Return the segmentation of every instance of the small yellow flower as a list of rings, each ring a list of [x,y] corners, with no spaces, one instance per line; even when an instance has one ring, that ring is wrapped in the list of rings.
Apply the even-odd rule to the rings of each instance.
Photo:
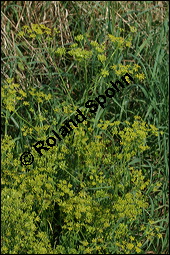
[[[159,239],[162,238],[162,234],[160,233],[157,234],[157,235]]]
[[[135,77],[139,79],[140,80],[141,80],[145,79],[145,75],[142,73],[138,74],[136,74]]]
[[[97,56],[99,61],[104,62],[106,61],[106,56],[104,54],[100,54]]]
[[[23,105],[30,105],[29,102],[25,101],[24,100]]]
[[[94,237],[92,240],[92,243],[96,243],[97,241],[96,237],[95,239]]]
[[[149,222],[151,225],[155,223],[154,222],[153,220],[149,220]]]
[[[85,246],[87,246],[89,244],[88,241],[81,241],[81,243]]]
[[[78,44],[76,43],[73,44],[69,47],[74,48],[78,46]]]
[[[137,28],[133,27],[135,26],[130,26],[130,31],[133,33],[137,32]]]
[[[91,41],[90,44],[94,47],[98,47],[100,45],[95,41]]]
[[[125,76],[125,80],[129,83],[131,82],[128,76]]]
[[[141,247],[142,245],[142,243],[141,242],[137,242],[137,247]]]
[[[139,253],[141,252],[141,249],[137,247],[135,247],[136,252]]]
[[[118,28],[120,32],[124,32],[125,30],[125,29],[118,27],[120,28]]]
[[[104,77],[109,76],[109,72],[106,70],[102,69],[101,71],[101,75]]]
[[[125,44],[126,46],[130,48],[132,44],[130,41],[127,41]]]
[[[76,41],[82,41],[84,39],[83,35],[79,34],[81,35],[77,35],[75,38]]]
[[[135,72],[138,71],[139,68],[141,68],[138,64],[134,64],[133,69]]]
[[[47,27],[43,24],[38,25],[43,29],[45,29]]]
[[[130,236],[131,241],[133,241],[135,238],[132,236]]]
[[[95,48],[97,52],[102,53],[104,52],[104,47],[97,47]]]
[[[57,28],[54,28],[55,33],[60,33]]]
[[[61,56],[66,54],[66,49],[64,47],[60,47],[54,52],[57,54]]]
[[[135,120],[140,119],[142,118],[139,116],[134,116],[134,118]]]
[[[131,243],[127,243],[127,249],[132,250],[134,247],[135,246]]]
[[[21,30],[18,34],[18,36],[22,36],[20,37],[24,36],[25,33],[22,31]]]
[[[34,34],[30,34],[29,37],[34,38],[37,36]]]
[[[15,78],[7,78],[6,80],[8,84],[12,83],[14,79]]]
[[[29,29],[29,26],[28,25],[24,25],[23,28],[25,29]]]

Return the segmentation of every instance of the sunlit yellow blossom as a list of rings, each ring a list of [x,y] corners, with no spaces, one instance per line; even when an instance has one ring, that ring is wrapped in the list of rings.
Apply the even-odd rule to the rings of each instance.
[[[73,49],[69,51],[68,50],[68,54],[75,57],[78,61],[80,61],[84,59],[90,59],[92,55],[92,52],[87,50],[84,50],[80,48],[75,48],[77,49]]]
[[[97,52],[102,53],[104,52],[104,48],[100,46],[101,47],[97,47],[95,48]]]
[[[120,32],[124,32],[125,30],[125,29],[118,27],[118,28]]]
[[[97,56],[99,61],[104,62],[106,61],[106,56],[103,54],[101,54]]]
[[[9,83],[12,83],[14,80],[14,78],[8,78],[6,79],[7,83],[11,84]]]
[[[149,220],[149,222],[151,225],[155,223],[153,220]]]
[[[131,241],[135,240],[136,239],[132,236],[130,236]]]
[[[73,44],[69,47],[74,48],[78,46],[78,44],[76,43]]]
[[[145,75],[142,73],[138,74],[136,74],[135,77],[139,79],[140,80],[141,80],[145,79]]]
[[[36,36],[36,34],[31,34],[29,35],[31,38],[35,38]]]
[[[95,47],[98,47],[100,45],[95,41],[91,41],[90,44]]]
[[[66,49],[64,47],[60,47],[54,52],[57,54],[61,56],[66,54]]]
[[[101,75],[104,77],[109,76],[109,72],[107,70],[103,69],[101,71]]]
[[[157,234],[157,235],[159,239],[162,238],[162,234],[160,233]]]
[[[26,101],[24,101],[23,104],[26,105],[30,105],[30,103]]]
[[[142,245],[142,243],[141,242],[137,242],[137,247],[141,247]]]
[[[85,246],[87,246],[89,244],[88,241],[81,241],[81,243]]]
[[[25,29],[29,29],[29,26],[28,25],[24,25],[23,28]]]
[[[127,243],[127,249],[132,250],[134,246],[132,243]]]
[[[21,30],[18,34],[18,36],[24,36],[25,33],[22,31]]]
[[[133,33],[137,32],[137,28],[133,26],[130,26],[130,31]]]
[[[130,48],[132,44],[130,41],[127,41],[125,44],[126,46]]]
[[[81,35],[77,35],[75,38],[76,41],[82,41],[84,38],[84,36],[80,34]]]
[[[43,24],[38,25],[43,29],[45,29],[47,27]]]
[[[139,253],[141,252],[141,249],[139,247],[135,247],[136,252]]]
[[[134,64],[133,69],[135,71],[139,71],[137,70],[141,68],[138,64]]]

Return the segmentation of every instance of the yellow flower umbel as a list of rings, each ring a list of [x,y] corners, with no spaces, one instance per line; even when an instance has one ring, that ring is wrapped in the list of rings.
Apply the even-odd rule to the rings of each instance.
[[[145,75],[142,73],[138,74],[137,74],[134,76],[140,80],[144,80],[145,79]]]
[[[103,53],[105,50],[105,45],[103,44],[100,45],[97,41],[91,41],[90,43],[93,48],[94,46],[94,50],[98,52],[99,53]]]
[[[54,52],[60,56],[62,56],[66,54],[66,49],[64,47],[60,47]]]
[[[133,26],[130,26],[130,32],[135,33],[137,32],[137,28]]]
[[[76,41],[81,41],[85,38],[84,37],[81,33],[79,36],[78,34],[75,38]]]
[[[49,28],[43,24],[31,24],[31,26],[26,26],[28,25],[23,26],[21,31],[17,35],[21,37],[24,36],[28,38],[35,38],[41,36],[45,36],[46,39],[50,41],[52,39],[51,34],[52,36],[52,29],[50,28]],[[54,33],[59,33],[57,29],[55,27],[54,29]]]
[[[122,48],[126,47],[130,48],[132,43],[131,44],[132,38],[130,37],[127,39],[126,39],[122,37],[117,37],[113,35],[109,34],[108,35],[108,36],[111,42],[116,46],[121,49],[124,49]]]
[[[103,69],[101,71],[101,76],[105,77],[109,76],[109,72],[107,70]]]
[[[68,54],[72,56],[77,60],[79,61],[88,60],[91,58],[92,54],[92,52],[81,48],[76,48],[74,49],[73,49],[69,51],[68,50]]]
[[[27,97],[26,91],[25,93],[21,87],[19,90],[20,85],[16,83],[13,83],[13,79],[7,79],[6,82],[9,85],[3,85],[2,88],[2,105],[4,105],[5,109],[9,110],[10,111],[15,111],[15,107],[20,100],[22,100]]]
[[[126,74],[127,73],[132,74],[132,76],[140,80],[141,80],[145,79],[145,75],[142,73],[138,73],[138,70],[142,68],[137,64],[131,65],[116,64],[118,65],[114,65],[110,67],[110,68],[114,70],[115,74],[118,76],[122,76]]]
[[[100,54],[96,57],[98,57],[98,60],[102,62],[102,63],[106,61],[106,56],[104,54]]]

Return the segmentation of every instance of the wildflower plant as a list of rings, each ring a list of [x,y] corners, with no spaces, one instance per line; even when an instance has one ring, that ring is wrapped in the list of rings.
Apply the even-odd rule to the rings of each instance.
[[[131,235],[139,222],[142,215],[143,209],[148,207],[148,199],[144,192],[149,186],[149,182],[140,170],[128,166],[128,162],[136,156],[150,148],[145,144],[149,134],[158,135],[156,128],[152,126],[150,127],[137,116],[136,116],[133,124],[126,122],[129,127],[121,128],[121,122],[113,122],[105,121],[98,123],[99,131],[99,135],[92,137],[90,132],[94,132],[93,128],[85,126],[79,126],[74,132],[65,138],[65,142],[54,148],[42,158],[36,157],[37,165],[28,171],[16,163],[13,175],[7,171],[3,171],[3,180],[4,185],[12,183],[12,188],[5,188],[3,191],[4,196],[12,197],[10,191],[15,193],[18,199],[23,199],[24,203],[19,202],[27,208],[30,215],[27,219],[34,230],[24,230],[22,226],[21,229],[8,218],[8,224],[5,224],[3,228],[4,235],[8,235],[6,231],[10,231],[10,225],[19,230],[17,237],[26,231],[31,231],[30,241],[25,240],[27,243],[27,251],[29,251],[29,243],[35,242],[35,248],[33,245],[32,250],[36,252],[37,246],[38,236],[32,235],[37,228],[36,225],[50,233],[49,238],[46,233],[41,233],[43,236],[43,245],[40,250],[51,252],[50,243],[50,236],[55,229],[50,229],[52,222],[51,211],[55,204],[59,207],[60,217],[59,221],[62,222],[60,236],[61,240],[67,239],[73,249],[80,253],[85,253],[89,251],[92,253],[100,252],[105,253],[106,251],[119,253],[129,251],[140,252],[142,244],[130,239]],[[18,242],[11,236],[10,244],[4,240],[4,251],[10,248],[12,252],[16,253],[21,249],[20,245],[16,246],[14,244]],[[116,147],[115,139],[112,139],[113,146],[107,147],[108,140],[103,132],[107,129],[112,135],[112,137],[119,137]],[[21,213],[26,208],[21,208],[15,203],[16,217],[20,217],[17,210]],[[8,203],[3,207],[5,213],[7,210],[6,206],[13,208],[12,201],[7,199]],[[3,152],[12,150],[12,146],[3,146]],[[64,252],[69,253],[68,247],[63,246]],[[56,245],[56,252],[60,252],[60,245]],[[39,223],[40,219],[45,222],[43,224]],[[75,232],[77,237],[73,243]],[[32,221],[37,218],[37,224]],[[33,212],[32,217],[30,211],[30,207]],[[2,220],[7,223],[7,219]]]
[[[128,3],[135,11],[135,17],[130,8],[117,2],[75,2],[73,9],[71,1],[61,2],[60,1],[36,3],[34,1],[15,3],[3,3],[3,37],[2,58],[5,67],[2,71],[2,98],[1,102],[2,126],[1,148],[2,156],[1,190],[2,207],[1,250],[3,254],[118,254],[167,253],[168,234],[167,199],[168,168],[167,157],[167,101],[166,44],[167,20],[156,26],[149,24],[151,14],[157,15],[158,7],[148,2],[139,2]],[[75,115],[78,107],[87,118],[62,139],[40,156],[33,146],[37,141],[46,141],[52,134],[52,130],[56,130]],[[85,102],[103,94],[110,85],[110,81],[118,80],[128,72],[135,80],[132,85],[126,76],[127,85],[106,102],[106,108],[99,107],[95,113],[84,107]],[[20,158],[23,152],[32,150],[35,162],[31,165],[21,165]],[[124,14],[126,7],[128,16]]]

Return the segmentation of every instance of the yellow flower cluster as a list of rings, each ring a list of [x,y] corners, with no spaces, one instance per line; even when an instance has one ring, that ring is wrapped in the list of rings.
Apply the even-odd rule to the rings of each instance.
[[[109,76],[109,71],[104,69],[102,69],[101,72],[101,76],[105,77]]]
[[[155,135],[157,131],[155,127],[144,124],[139,116],[135,116],[135,123],[125,122],[123,128],[120,121],[111,122],[101,120],[98,125],[99,133],[94,136],[90,135],[96,129],[86,124],[81,126],[65,138],[65,143],[61,143],[47,151],[44,157],[35,154],[36,166],[27,173],[25,167],[21,167],[19,163],[14,160],[12,151],[16,144],[11,137],[4,137],[2,145],[3,149],[2,153],[3,167],[2,175],[4,184],[12,185],[12,189],[3,189],[2,195],[3,201],[3,223],[7,245],[2,248],[7,251],[12,246],[11,250],[18,253],[21,248],[18,241],[15,238],[23,239],[23,232],[29,233],[25,240],[31,252],[39,249],[45,253],[60,252],[69,253],[70,249],[65,245],[56,245],[56,249],[52,251],[49,242],[49,238],[43,230],[60,222],[61,230],[60,235],[61,239],[67,238],[67,242],[71,242],[75,233],[83,233],[83,237],[80,238],[79,243],[75,242],[72,246],[72,251],[79,254],[83,254],[88,252],[105,254],[106,252],[119,254],[123,253],[141,252],[142,244],[133,237],[131,231],[133,223],[137,224],[141,217],[143,208],[148,208],[147,197],[144,191],[149,185],[142,172],[134,167],[129,168],[126,158],[126,154],[134,150],[134,143],[138,143],[136,154],[140,151],[140,145],[148,136],[148,130]],[[155,223],[149,222],[146,227],[140,230],[143,235],[147,238],[152,238],[153,234],[161,238],[161,234]],[[120,154],[120,140],[124,143],[125,149],[128,143],[129,150],[122,150],[123,159],[119,160],[114,154]],[[117,141],[110,141],[105,134],[106,128],[113,137],[117,135],[122,138]],[[45,132],[48,127],[34,127],[39,132]],[[58,209],[58,219],[54,217],[54,204]],[[18,230],[15,236],[10,235],[13,228]],[[37,222],[42,224],[42,228],[37,227]],[[40,240],[44,243],[39,248]],[[36,244],[30,247],[33,241]],[[66,113],[69,110],[65,108]]]
[[[23,89],[21,89],[19,84],[13,82],[13,79],[7,79],[6,81],[7,85],[4,85],[2,88],[2,105],[4,105],[5,109],[6,109],[12,112],[13,111],[14,113],[17,103],[27,97],[27,95]]]
[[[81,35],[77,35],[75,38],[76,41],[81,41],[85,38],[84,37],[81,33]]]
[[[8,128],[8,122],[10,114],[10,112],[16,112],[17,115],[21,118],[16,111],[16,107],[21,109],[21,107],[29,106],[33,102],[28,102],[30,96],[35,98],[37,103],[41,103],[48,102],[52,97],[53,96],[49,93],[50,94],[45,94],[45,93],[34,88],[31,88],[27,93],[18,83],[14,83],[13,80],[15,79],[7,79],[2,87],[2,108],[4,108],[4,112],[2,112],[3,116],[5,119],[5,124]],[[39,136],[44,136],[46,139],[45,132],[49,127],[48,125],[38,126],[34,127],[28,123],[28,125],[26,126],[22,125],[21,129],[23,132],[23,136],[27,136],[27,135],[32,137],[33,133],[33,131],[37,131]],[[41,123],[46,120],[46,119],[42,113],[37,114],[37,120],[41,121],[39,122]],[[31,107],[28,109],[34,113],[34,109]],[[14,120],[15,125],[19,128],[19,127],[18,123]],[[6,111],[6,114],[3,113]]]
[[[99,61],[104,62],[106,61],[106,56],[104,54],[100,54],[97,56]]]
[[[73,49],[69,51],[68,50],[68,54],[72,56],[77,60],[79,61],[86,60],[90,59],[92,56],[92,52],[81,48],[75,48],[77,49]]]
[[[31,26],[26,25],[22,27],[22,29],[18,34],[18,36],[24,36],[32,38],[36,38],[37,35],[52,35],[52,30],[44,25],[45,24],[31,24]],[[53,32],[58,33],[58,31],[55,27]]]
[[[100,44],[96,41],[91,40],[93,41],[90,42],[91,46],[93,46],[95,50],[99,53],[103,53],[105,50],[105,45],[104,44]]]
[[[43,91],[38,91],[34,88],[31,88],[28,93],[32,96],[34,96],[34,97],[38,103],[43,103],[44,101],[44,99],[48,101],[49,100],[53,97],[52,96],[50,93],[48,95],[42,92]]]
[[[140,68],[142,68],[137,64],[132,65],[134,66],[129,65],[117,64],[118,65],[114,65],[110,67],[110,68],[114,70],[116,75],[120,76],[125,74],[128,73],[133,75],[133,77],[135,77],[140,80],[143,80],[145,77],[146,76],[142,73],[137,73]]]
[[[75,48],[79,45],[76,43],[74,43],[70,45],[71,48]]]
[[[135,33],[137,32],[137,28],[133,26],[130,26],[130,32]]]
[[[109,70],[106,70],[105,64],[109,55],[107,50],[110,46],[111,48],[116,47],[121,50],[131,47],[132,43],[132,38],[129,34],[128,38],[118,37],[112,34],[108,34],[108,39],[101,43],[89,39],[89,35],[85,34],[80,34],[74,37],[77,42],[70,45],[70,48],[67,52],[65,47],[58,47],[55,51],[56,54],[61,57],[67,54],[73,56],[75,61],[81,62],[85,60],[89,60],[95,58],[103,64],[104,68],[100,71],[100,75],[105,78],[109,75]],[[119,64],[108,67],[113,69],[116,75],[121,76],[126,73],[133,74],[133,77],[141,81],[145,79],[144,73],[138,71],[141,67],[135,63],[134,66]],[[20,36],[26,36],[34,38],[38,35],[42,35],[45,34],[51,36],[52,34],[52,29],[49,28],[42,24],[31,24],[31,26],[24,26],[22,31],[18,32]],[[130,26],[130,32],[135,34],[136,28]],[[58,33],[56,28],[54,28],[54,32]],[[91,51],[89,48],[89,43],[91,47]],[[121,28],[118,30],[123,31]],[[81,43],[83,40],[83,46]],[[129,82],[128,77],[127,80]],[[108,45],[109,42],[109,46]]]
[[[117,37],[113,35],[109,34],[108,35],[108,36],[111,42],[112,42],[117,45],[117,47],[121,48],[125,47],[129,47],[130,48],[132,44],[132,42],[131,44],[132,39],[130,36],[127,40],[122,37]]]
[[[158,225],[158,222],[155,222],[151,219],[149,219],[147,224],[145,225],[142,224],[141,227],[141,231],[144,231],[143,234],[148,240],[153,241],[154,238],[156,237],[160,238],[159,239],[163,237],[161,233],[161,226]]]
[[[141,252],[141,248],[139,248],[143,245],[142,244],[141,242],[131,243],[133,242],[122,241],[121,243],[119,242],[116,243],[118,247],[120,247],[125,253],[126,254],[132,254],[139,253]]]
[[[54,52],[57,54],[61,56],[65,55],[66,53],[66,49],[64,47],[60,47]]]
[[[2,184],[6,187],[2,189],[2,210],[3,242],[2,253],[7,253],[50,254],[90,254],[118,254],[141,253],[143,244],[147,240],[153,241],[155,237],[162,238],[161,229],[151,218],[146,225],[141,225],[143,209],[149,208],[147,190],[150,184],[142,169],[129,166],[133,159],[148,149],[147,140],[150,135],[158,136],[159,132],[156,127],[143,121],[138,115],[131,124],[128,120],[123,122],[102,120],[98,124],[92,119],[77,128],[70,134],[66,136],[64,142],[59,143],[46,152],[42,158],[36,153],[34,167],[23,167],[15,156],[18,151],[18,140],[6,135],[2,138]],[[39,141],[46,140],[51,124],[57,125],[60,120],[60,113],[66,117],[76,111],[77,107],[66,102],[57,105],[52,103],[52,94],[46,94],[41,89],[31,88],[27,92],[18,84],[13,82],[13,79],[7,79],[6,83],[2,88],[2,103],[5,110],[14,112],[18,103],[23,102],[19,106],[32,105],[36,102],[38,106],[34,127],[27,125],[22,124],[21,130],[23,136],[28,138],[25,148],[30,149],[29,136],[33,137],[35,131]],[[96,59],[97,63],[95,68],[100,76],[106,77],[110,74],[106,64],[109,53],[106,49],[108,43],[114,48],[122,50],[127,47],[131,47],[132,38],[127,39],[108,34],[110,42],[100,44],[96,41],[90,41],[86,44],[87,36],[79,34],[75,38],[76,43],[72,44],[67,52],[65,47],[58,47],[55,52],[60,57],[68,54],[78,61]],[[24,27],[18,35],[33,38],[52,35],[52,30],[44,25],[33,24]],[[145,78],[144,74],[138,71],[142,68],[137,64],[131,65],[117,64],[111,67],[117,76],[121,76],[127,73],[140,80]],[[46,102],[52,106],[55,117],[49,118],[49,122],[45,124],[45,116],[48,112],[46,108],[42,109],[42,104]],[[56,236],[56,231],[60,241],[55,241],[55,249],[51,244],[52,236]],[[162,183],[156,182],[152,190],[157,193]],[[131,34],[137,31],[134,27],[130,27]],[[135,234],[138,229],[140,233],[138,239]],[[31,97],[30,102],[26,101],[26,97]],[[33,113],[36,109],[30,108]]]
[[[118,197],[118,201],[115,203],[114,207],[118,213],[118,217],[121,218],[126,217],[127,219],[128,217],[130,221],[132,221],[136,220],[138,216],[142,213],[142,209],[145,208],[147,208],[148,204],[143,200],[143,195],[139,192],[137,193],[127,193],[124,198],[125,199],[119,198]]]

